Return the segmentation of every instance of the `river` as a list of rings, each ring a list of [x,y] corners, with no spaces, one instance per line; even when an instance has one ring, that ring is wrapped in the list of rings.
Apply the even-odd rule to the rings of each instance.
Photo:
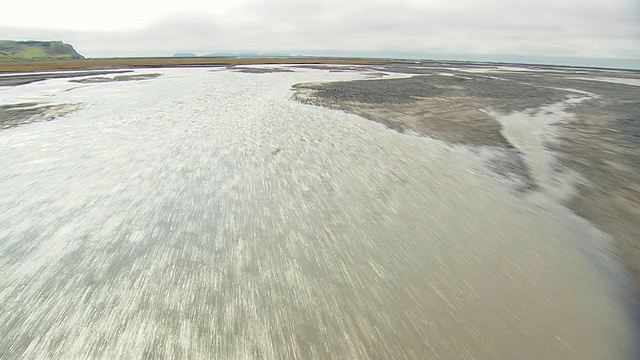
[[[117,83],[79,84],[57,79],[2,90],[0,102],[79,103],[80,109],[53,121],[36,123],[0,130],[0,358],[245,359],[401,359],[630,359],[634,350],[634,327],[619,274],[593,257],[592,245],[606,242],[607,237],[571,213],[538,205],[494,179],[474,149],[393,131],[354,115],[295,102],[291,98],[293,84],[366,78],[365,74],[298,69],[294,72],[254,74],[218,69],[162,69],[157,79]]]

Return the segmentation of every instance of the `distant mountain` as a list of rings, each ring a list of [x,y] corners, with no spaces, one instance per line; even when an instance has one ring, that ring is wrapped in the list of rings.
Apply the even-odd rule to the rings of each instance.
[[[179,52],[181,53],[176,53],[172,56],[174,57],[179,58],[184,58],[197,57],[197,55],[193,53],[183,52]]]
[[[21,61],[44,60],[61,60],[84,59],[72,46],[61,41],[16,41],[0,40],[0,61]]]

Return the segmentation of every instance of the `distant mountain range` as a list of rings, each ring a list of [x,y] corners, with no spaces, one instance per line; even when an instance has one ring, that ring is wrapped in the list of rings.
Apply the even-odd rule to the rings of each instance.
[[[179,52],[181,53],[176,53],[172,56],[174,57],[179,58],[186,58],[197,57],[197,55],[193,53],[183,52]]]
[[[61,41],[16,41],[0,40],[0,61],[26,61],[49,60],[61,60],[84,59],[72,46]]]

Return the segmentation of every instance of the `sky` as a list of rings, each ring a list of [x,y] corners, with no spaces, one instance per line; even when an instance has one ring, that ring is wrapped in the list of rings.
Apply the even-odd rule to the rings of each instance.
[[[25,40],[62,40],[71,44],[83,55],[91,57],[169,56],[179,52],[191,52],[199,55],[230,52],[279,53],[298,55],[328,55],[537,62],[605,65],[640,68],[640,0],[235,0],[231,1],[213,0],[112,0],[105,2],[66,0],[25,0],[6,2],[0,12],[0,39]]]

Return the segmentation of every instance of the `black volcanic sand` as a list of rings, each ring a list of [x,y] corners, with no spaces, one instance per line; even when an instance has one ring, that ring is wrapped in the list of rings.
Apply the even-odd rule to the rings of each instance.
[[[556,72],[548,74],[534,73],[512,73],[496,75],[511,82],[524,82],[542,88],[563,88],[574,89],[597,95],[597,97],[581,103],[572,109],[575,117],[572,121],[559,125],[559,141],[549,144],[549,148],[555,153],[560,164],[577,171],[584,177],[585,181],[579,185],[579,195],[574,197],[567,206],[596,225],[602,230],[612,235],[616,239],[617,255],[623,259],[629,267],[640,292],[640,87],[630,85],[573,78],[575,77],[590,78],[606,77],[620,79],[640,79],[640,72],[635,71],[577,70],[577,73],[568,69],[563,70],[555,69]]]
[[[291,67],[303,69],[322,70],[326,70],[330,72],[340,72],[361,71],[367,67],[352,66],[342,65],[335,66],[327,65],[315,65],[309,64],[311,65],[296,65]]]
[[[79,104],[42,104],[30,102],[6,105],[0,105],[0,130],[15,127],[21,125],[37,122],[46,121],[50,121],[69,113],[79,108]]]
[[[153,79],[158,77],[162,75],[157,73],[150,74],[144,74],[124,75],[120,75],[112,77],[95,77],[76,79],[68,80],[71,82],[87,84],[94,83],[124,82],[131,81],[136,81]]]
[[[353,81],[321,84],[299,84],[294,87],[296,99],[303,102],[351,112],[381,123],[395,130],[433,137],[448,142],[501,150],[502,155],[492,160],[495,171],[509,177],[521,178],[524,190],[536,189],[528,170],[518,153],[501,134],[501,125],[483,110],[490,109],[503,114],[537,108],[559,102],[570,96],[582,96],[571,89],[598,95],[567,110],[576,115],[568,122],[556,124],[559,135],[558,141],[547,144],[547,149],[552,151],[560,164],[578,172],[584,179],[578,186],[578,194],[565,205],[614,237],[617,246],[616,255],[623,259],[640,290],[640,87],[593,80],[573,79],[607,77],[621,79],[640,79],[640,72],[597,69],[532,66],[517,65],[525,71],[498,70],[498,64],[468,64],[428,62],[419,64],[393,64],[385,67],[377,66],[358,70],[414,74],[410,78]],[[492,71],[487,73],[466,72],[465,68],[482,69]]]
[[[294,72],[293,70],[285,68],[259,68],[239,67],[235,67],[234,70],[236,72],[245,73],[260,74],[277,73],[281,73]]]
[[[43,73],[0,76],[0,86],[13,86],[24,85],[45,80],[63,78],[74,78],[79,77],[112,74],[133,72],[130,70],[115,70],[113,71],[97,71],[89,72],[85,71],[81,72],[70,72],[66,71]]]
[[[415,76],[403,79],[363,80],[347,82],[335,82],[324,84],[299,84],[293,88],[298,91],[297,98],[301,101],[354,112],[363,115],[380,112],[379,116],[366,116],[401,132],[410,131],[425,135],[429,135],[450,142],[484,146],[510,147],[509,144],[500,133],[501,125],[481,109],[489,108],[505,113],[533,108],[561,101],[567,96],[567,92],[512,82],[506,83],[500,80],[479,77],[445,76],[436,74],[429,76]],[[304,93],[313,93],[311,97],[305,98]]]
[[[451,143],[491,148],[499,154],[491,160],[489,165],[499,174],[516,182],[520,190],[536,189],[536,184],[532,181],[530,171],[519,155],[519,151],[510,144],[501,133],[501,124],[484,110],[490,108],[502,113],[507,113],[559,102],[566,98],[567,91],[546,89],[524,84],[512,83],[507,84],[503,81],[484,77],[448,76],[435,74],[429,75],[421,75],[400,79],[367,80],[321,84],[299,84],[294,86],[296,99],[303,102],[348,111],[381,123],[395,130],[433,137]]]

